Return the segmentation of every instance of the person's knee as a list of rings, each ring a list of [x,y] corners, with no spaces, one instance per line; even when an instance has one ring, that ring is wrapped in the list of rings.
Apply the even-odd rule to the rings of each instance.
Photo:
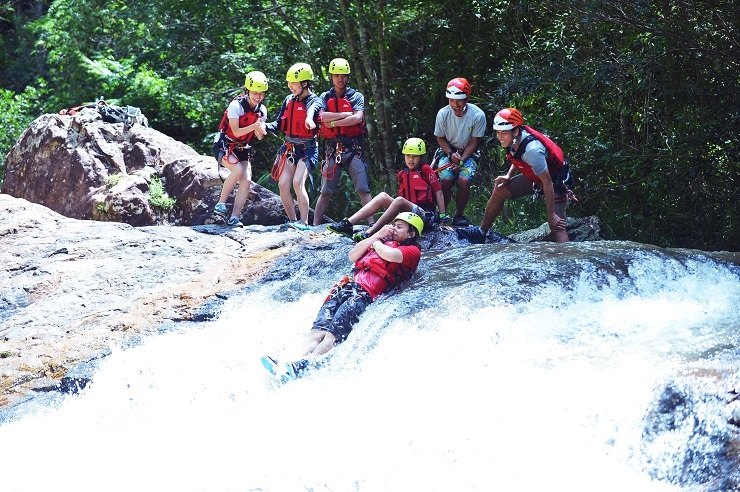
[[[386,192],[382,192],[377,195],[377,201],[381,206],[386,207],[393,203],[394,199],[394,198],[387,193]]]
[[[401,197],[397,197],[392,201],[391,206],[395,209],[400,210],[406,207],[406,205],[410,203],[405,198]]]
[[[505,187],[501,186],[495,186],[493,192],[488,202],[501,203],[507,198],[511,198],[511,194]]]

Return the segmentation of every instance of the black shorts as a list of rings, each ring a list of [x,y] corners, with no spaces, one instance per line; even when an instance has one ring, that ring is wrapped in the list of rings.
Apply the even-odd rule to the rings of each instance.
[[[219,164],[223,158],[227,154],[230,143],[223,135],[215,140],[212,149],[212,154]],[[252,153],[252,148],[248,146],[240,145],[232,147],[232,153],[241,161],[246,161],[250,160]]]

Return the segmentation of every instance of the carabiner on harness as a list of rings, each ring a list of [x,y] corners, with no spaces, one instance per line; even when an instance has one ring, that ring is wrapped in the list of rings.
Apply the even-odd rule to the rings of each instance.
[[[295,160],[293,144],[287,141],[284,145],[284,151],[278,153],[271,169],[271,178],[276,182],[278,181],[283,171],[286,162],[288,162],[292,165],[295,165]]]
[[[325,164],[322,168],[321,173],[328,181],[332,181],[334,179],[337,167],[341,165],[342,158],[342,154],[344,150],[343,145],[338,141],[334,150],[334,162],[332,166],[330,163],[330,159],[331,155],[325,160]]]

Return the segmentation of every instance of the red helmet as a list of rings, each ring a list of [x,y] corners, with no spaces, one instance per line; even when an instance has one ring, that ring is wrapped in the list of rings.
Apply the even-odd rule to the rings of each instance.
[[[499,111],[494,118],[493,127],[494,130],[511,130],[519,126],[524,125],[524,121],[520,112],[515,108],[506,108]]]
[[[465,99],[470,97],[471,91],[471,86],[465,78],[459,77],[453,79],[448,82],[446,90],[446,97],[450,99]]]

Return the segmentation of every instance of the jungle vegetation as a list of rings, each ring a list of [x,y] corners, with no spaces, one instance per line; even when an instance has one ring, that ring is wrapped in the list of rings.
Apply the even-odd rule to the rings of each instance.
[[[316,72],[315,91],[328,90],[327,62],[341,56],[352,63],[351,85],[365,93],[368,134],[366,144],[374,190],[395,192],[394,172],[403,165],[400,149],[407,136],[420,136],[435,150],[434,117],[443,104],[446,81],[461,75],[473,84],[472,102],[484,109],[489,120],[482,162],[466,215],[476,224],[481,218],[494,178],[509,169],[489,124],[498,108],[519,107],[528,123],[553,137],[563,147],[576,179],[575,192],[580,201],[568,209],[571,216],[599,215],[607,237],[674,247],[738,250],[740,243],[739,189],[740,109],[738,102],[740,47],[737,6],[731,0],[541,0],[537,2],[489,0],[246,0],[241,2],[178,0],[0,0],[0,146],[0,155],[5,156],[27,125],[40,115],[105,97],[106,101],[141,107],[152,127],[209,155],[213,136],[227,103],[240,91],[246,71],[262,70],[271,80],[266,102],[273,116],[286,93],[285,72],[294,62],[308,62]],[[544,201],[525,200],[509,204],[493,228],[504,234],[544,223]],[[281,139],[272,136],[261,143],[254,167],[254,180],[275,190],[268,174]],[[346,180],[327,213],[338,219],[356,210],[359,202]],[[312,189],[312,206],[319,190]]]

